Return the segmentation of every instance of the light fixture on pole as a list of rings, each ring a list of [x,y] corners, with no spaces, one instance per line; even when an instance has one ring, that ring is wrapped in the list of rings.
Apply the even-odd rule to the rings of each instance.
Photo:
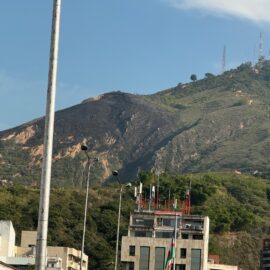
[[[87,158],[88,169],[87,176],[86,190],[85,203],[84,216],[83,231],[82,242],[81,251],[80,266],[80,270],[82,270],[83,261],[84,247],[85,240],[86,224],[87,215],[88,201],[89,186],[90,178],[91,166],[92,168],[93,163],[98,161],[98,158],[90,158],[89,154],[88,153],[88,147],[85,145],[81,145],[81,149],[85,154]]]
[[[123,185],[122,185],[118,176],[119,176],[119,174],[117,170],[114,170],[112,173],[112,175],[116,178],[118,183],[120,186],[119,202],[118,215],[117,232],[116,250],[115,261],[115,270],[117,270],[118,266],[118,258],[119,240],[119,233],[120,227],[121,209],[122,197]],[[126,184],[126,187],[131,187],[132,185],[133,184],[130,183]]]

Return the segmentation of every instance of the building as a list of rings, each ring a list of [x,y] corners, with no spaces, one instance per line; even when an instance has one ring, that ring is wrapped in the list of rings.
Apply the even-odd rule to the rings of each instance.
[[[37,232],[35,231],[22,231],[21,236],[21,241],[20,246],[15,246],[15,232],[11,221],[0,221],[0,260],[4,263],[15,267],[19,269],[27,269],[29,265],[35,265],[36,246]],[[80,265],[81,251],[73,248],[67,247],[47,246],[47,270],[80,270]],[[88,256],[83,253],[83,261],[82,270],[88,270]]]
[[[11,221],[0,221],[0,260],[1,262],[1,257],[5,256],[9,257],[13,257],[15,253],[14,249],[15,245],[15,231],[13,227],[13,225]]]
[[[209,231],[209,218],[205,216],[190,215],[190,213],[182,212],[138,209],[131,213],[128,231],[128,235],[122,237],[121,258],[122,270],[164,270],[166,258],[171,246],[172,242],[176,241],[175,262],[176,270],[237,270],[238,266],[219,264],[219,256],[213,255],[209,257],[208,253]]]
[[[175,258],[176,270],[196,270],[207,269],[208,261],[209,222],[209,217],[184,215],[180,212],[151,210],[137,210],[130,217],[128,236],[122,237],[121,260],[123,270],[164,270],[165,261],[172,241],[175,237],[175,225],[176,223],[176,256]]]
[[[218,264],[214,263],[208,262],[208,268],[206,269],[211,270],[238,270],[238,267],[233,265]]]
[[[17,270],[17,269],[11,266],[0,261],[0,270]]]
[[[263,240],[263,248],[261,252],[261,269],[264,270],[270,270],[270,238],[267,238]]]
[[[13,266],[19,269],[25,269],[30,265],[34,265],[35,261],[34,257],[29,255],[30,256],[18,256],[17,253],[17,248],[15,245],[15,231],[13,225],[11,221],[0,221],[0,262],[1,262],[7,265]]]

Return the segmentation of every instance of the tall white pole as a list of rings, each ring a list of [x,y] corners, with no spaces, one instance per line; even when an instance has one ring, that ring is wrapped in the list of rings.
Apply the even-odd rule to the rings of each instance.
[[[45,270],[46,266],[46,257],[47,239],[48,225],[49,203],[50,191],[51,173],[52,155],[53,139],[54,125],[55,103],[56,84],[58,55],[59,39],[60,22],[61,0],[54,0],[53,14],[51,35],[51,39],[50,58],[49,67],[48,82],[47,97],[46,116],[45,120],[44,143],[43,161],[40,191],[39,216],[38,221],[38,227],[37,242],[36,246],[37,250],[36,255],[35,270]]]
[[[80,270],[82,270],[83,266],[83,262],[84,246],[85,240],[86,224],[87,216],[88,202],[89,188],[90,176],[91,166],[92,164],[90,159],[88,156],[88,171],[87,180],[86,193],[85,202],[84,219],[83,229],[82,244],[81,251],[80,266]]]
[[[175,259],[176,261],[176,248],[177,234],[177,212],[174,213],[176,213],[175,216],[175,233],[174,238],[175,252],[173,262],[173,270],[175,270],[176,264]],[[176,209],[175,210],[176,212]]]
[[[121,205],[122,197],[123,185],[121,185],[119,197],[119,203],[118,216],[117,233],[116,249],[115,262],[115,270],[119,269],[118,268],[118,257],[119,241],[119,234],[120,226],[121,210]]]

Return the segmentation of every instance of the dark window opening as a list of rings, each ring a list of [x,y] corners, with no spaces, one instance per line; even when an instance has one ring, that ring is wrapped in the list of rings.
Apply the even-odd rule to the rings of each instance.
[[[189,239],[189,235],[187,234],[182,234],[182,239]]]
[[[193,235],[193,239],[196,240],[203,240],[203,235],[199,234],[200,235]]]
[[[181,248],[180,251],[180,258],[186,258],[186,248]]]
[[[135,256],[135,246],[129,246],[129,255],[131,256]]]

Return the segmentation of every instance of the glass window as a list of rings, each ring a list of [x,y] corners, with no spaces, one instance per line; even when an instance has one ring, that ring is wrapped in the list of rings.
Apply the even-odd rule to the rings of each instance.
[[[152,227],[154,223],[154,219],[153,218],[149,219],[151,218],[143,218],[133,217],[133,225],[137,225],[142,226]]]
[[[192,249],[191,252],[191,270],[200,270],[201,262],[201,249]]]
[[[136,229],[135,233],[135,237],[152,237],[152,231],[137,231]]]
[[[194,233],[193,238],[193,239],[198,240],[203,240],[203,235],[202,234],[196,235]]]
[[[150,251],[150,247],[142,247],[144,246],[140,247],[140,268],[138,269],[143,270],[149,270],[149,261]]]
[[[156,238],[170,238],[174,237],[174,231],[156,231]]]
[[[189,235],[187,234],[182,234],[182,239],[189,239]]]
[[[134,262],[129,262],[128,265],[128,270],[134,270]]]
[[[164,270],[165,256],[165,248],[163,247],[156,247],[155,250],[155,270]]]
[[[133,220],[133,225],[143,225],[144,223],[144,219],[140,218],[138,218],[134,217]]]
[[[135,246],[129,246],[129,255],[131,256],[135,256]]]
[[[180,251],[180,258],[186,258],[186,248],[181,248]]]
[[[176,264],[176,268],[175,266],[176,270],[186,270],[186,265],[184,264]]]
[[[160,226],[175,227],[175,217],[173,218],[157,218],[157,225]],[[178,218],[177,223],[178,228],[180,224],[180,220]]]
[[[175,219],[167,219],[169,218],[165,219],[164,217],[163,222],[163,226],[169,226],[174,227],[175,225]]]
[[[154,223],[154,219],[145,219],[144,221],[144,225],[148,227],[153,227]]]
[[[157,218],[157,226],[162,226],[163,222],[162,223],[163,219],[161,218]]]

